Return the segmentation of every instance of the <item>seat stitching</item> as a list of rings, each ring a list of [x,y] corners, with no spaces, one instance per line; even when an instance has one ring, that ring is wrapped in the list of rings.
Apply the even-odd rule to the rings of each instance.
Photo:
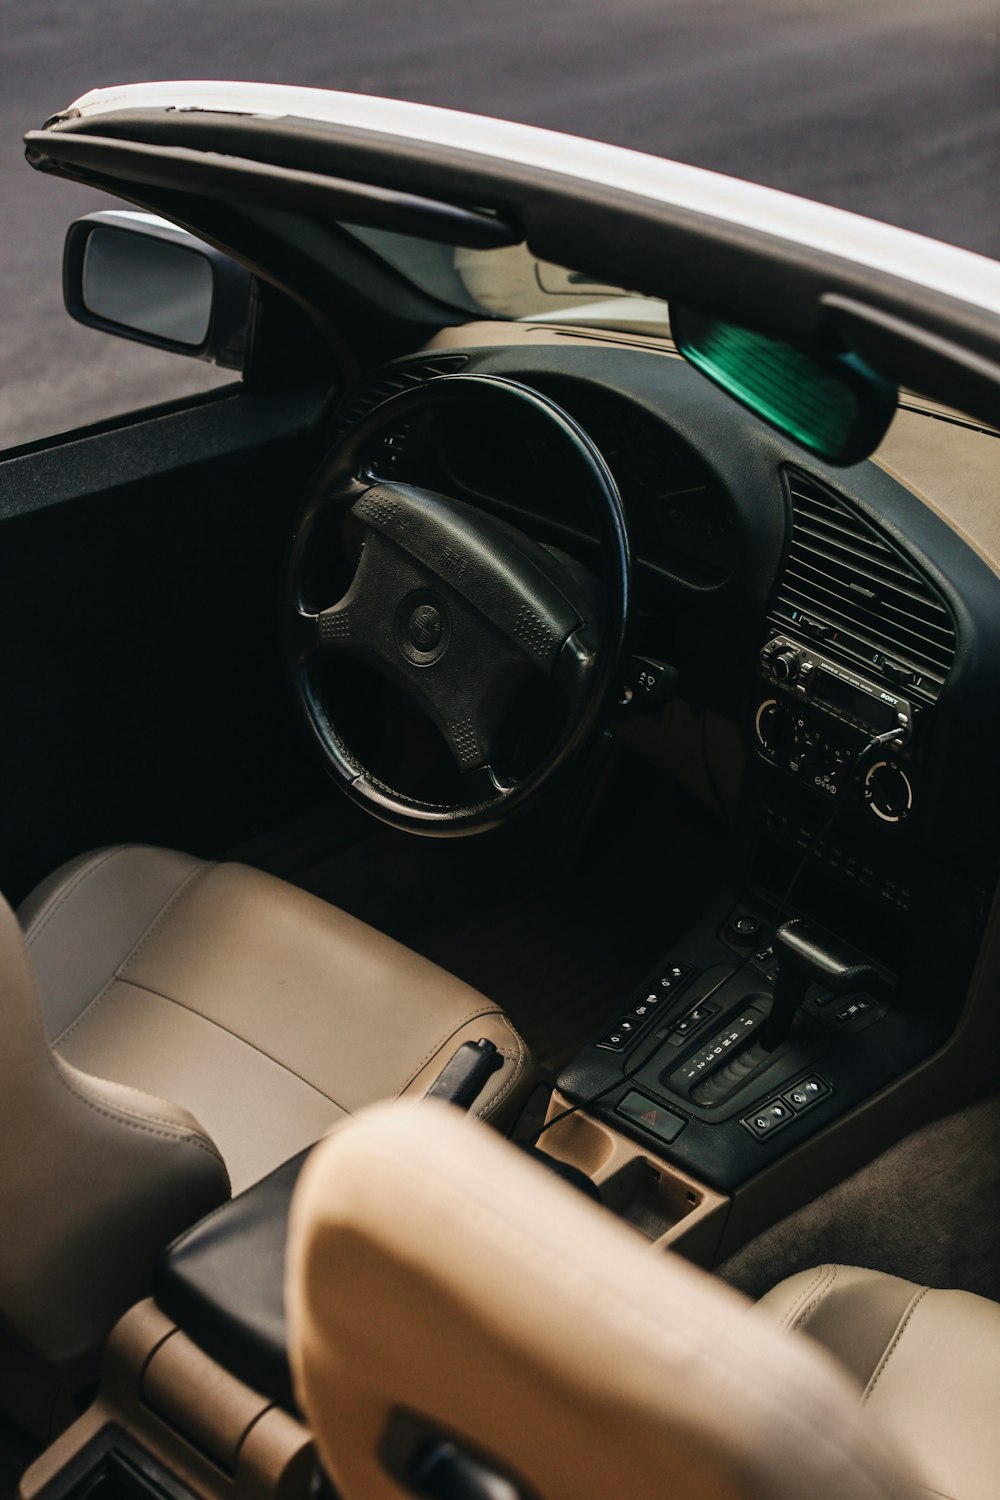
[[[132,980],[118,979],[118,983],[154,996],[195,1016],[206,1024],[229,1036],[291,1076],[338,1108],[350,1113],[338,1100],[300,1074],[292,1067],[218,1021],[180,1000]],[[61,1047],[68,1033],[57,1043]],[[81,1021],[91,1018],[89,1012]]]
[[[816,1271],[805,1287],[793,1301],[783,1317],[779,1326],[783,1330],[787,1330],[798,1315],[803,1305],[811,1296],[815,1290],[829,1274],[830,1266],[826,1264],[820,1266]]]
[[[100,855],[85,861],[64,886],[51,894],[46,904],[39,910],[25,932],[26,945],[30,948],[50,921],[84,880],[88,878],[114,857],[124,852],[129,846],[122,844],[106,850]]]
[[[177,888],[149,925],[141,937],[122,961],[115,965],[107,982],[99,992],[84,1008],[73,1022],[52,1043],[57,1046],[68,1040],[105,998],[113,985],[124,974],[125,970],[173,907],[192,883],[207,873],[213,866],[206,862],[191,872]]]
[[[480,1118],[485,1119],[494,1112],[508,1092],[520,1078],[527,1050],[525,1042],[512,1024],[508,1020],[507,1025],[517,1042],[518,1046],[516,1057],[509,1053],[504,1048],[499,1048],[501,1055],[516,1063],[511,1076],[501,1090],[492,1098],[487,1100],[476,1112]]]
[[[64,1075],[60,1074],[61,1080],[66,1088],[83,1102],[108,1116],[130,1122],[135,1122],[157,1134],[181,1140],[189,1140],[208,1152],[224,1168],[225,1163],[218,1149],[206,1135],[197,1130],[165,1119],[152,1113],[128,1109],[110,1102],[101,1100],[88,1093],[85,1086],[76,1085]]]
[[[929,1291],[929,1287],[924,1287],[912,1298],[897,1328],[891,1343],[884,1354],[862,1397],[862,1404],[867,1402],[880,1378],[883,1374],[918,1306]]]
[[[227,1166],[214,1144],[205,1136],[188,1129],[153,1117],[132,1113],[117,1107],[98,1102],[74,1084],[59,1068],[51,1050],[47,1049],[49,1060],[57,1080],[65,1090],[91,1110],[127,1128],[134,1129],[180,1144],[188,1144],[203,1152],[221,1167],[230,1191],[231,1187]]]
[[[837,1279],[838,1267],[835,1265],[827,1268],[830,1274],[827,1284],[821,1287],[811,1301],[799,1314],[791,1326],[791,1331],[799,1331],[814,1312],[831,1292]]]
[[[231,1194],[231,1184],[227,1167],[213,1141],[207,1136],[162,1120],[153,1120],[99,1103],[73,1084],[68,1073],[61,1067],[53,1049],[46,1038],[44,1042],[45,1059],[59,1085],[89,1109],[128,1129],[139,1130],[179,1144],[189,1144],[207,1155],[221,1167],[228,1190]],[[29,983],[36,1008],[40,1014],[42,1009],[36,974],[30,962],[27,966]],[[83,1078],[87,1076],[82,1070],[78,1070]]]
[[[395,1091],[395,1097],[401,1096],[422,1070],[446,1044],[454,1036],[475,1020],[496,1015],[506,1022],[506,1018],[497,1007],[486,1005],[466,1016],[461,1020],[451,1025],[448,1032],[444,1033]]]

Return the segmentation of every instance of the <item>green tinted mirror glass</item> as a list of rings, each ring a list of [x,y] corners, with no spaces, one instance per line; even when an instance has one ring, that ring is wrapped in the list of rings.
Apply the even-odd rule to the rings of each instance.
[[[758,416],[812,452],[835,464],[851,464],[871,454],[883,436],[895,411],[898,390],[850,353],[809,350],[672,304],[670,311],[670,328],[679,351],[707,377]]]

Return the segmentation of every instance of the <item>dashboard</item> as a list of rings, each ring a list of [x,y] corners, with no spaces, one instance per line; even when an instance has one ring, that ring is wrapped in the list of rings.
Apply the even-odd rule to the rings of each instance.
[[[747,758],[729,867],[720,873],[717,897],[686,948],[663,958],[684,972],[737,960],[756,984],[774,982],[774,953],[754,950],[753,936],[782,911],[783,893],[795,886],[794,910],[876,967],[883,987],[877,1007],[842,1038],[819,1013],[829,1093],[795,1129],[819,1129],[934,1053],[958,1026],[982,942],[1000,856],[1000,798],[994,755],[1000,734],[1000,565],[989,553],[993,480],[984,480],[983,445],[995,456],[998,437],[943,411],[907,411],[891,446],[891,463],[870,461],[837,471],[809,458],[719,393],[679,359],[650,349],[541,333],[531,346],[460,342],[469,330],[449,330],[445,344],[385,365],[340,408],[335,437],[395,390],[451,373],[484,373],[522,382],[555,400],[593,440],[618,484],[629,523],[637,584],[631,648],[677,669],[679,696],[697,712],[709,710],[738,726]],[[374,474],[439,490],[514,523],[534,538],[595,566],[596,530],[561,473],[559,454],[528,432],[434,423],[384,433],[369,463]],[[679,1073],[657,1083],[652,1062],[639,1075],[647,1095],[683,1111],[689,1127],[670,1152],[686,1171],[730,1191],[786,1150],[795,1133],[752,1141],[738,1102],[677,1095]],[[642,1138],[643,1125],[616,1115],[615,1081],[640,1053],[608,1046],[607,1037],[587,1045],[559,1081],[562,1093],[579,1101],[603,1092],[615,1126]],[[905,476],[908,466],[927,476],[946,453],[948,484],[931,493]],[[969,491],[959,480],[969,454]]]

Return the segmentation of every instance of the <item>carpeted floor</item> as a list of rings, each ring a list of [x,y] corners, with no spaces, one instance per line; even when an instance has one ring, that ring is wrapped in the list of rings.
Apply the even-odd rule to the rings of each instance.
[[[894,1146],[862,1170],[758,1237],[717,1269],[724,1279],[755,1299],[788,1275],[828,1261],[877,1269],[935,1287],[967,1290],[1000,1301],[1000,1099],[992,1098],[923,1128]]]

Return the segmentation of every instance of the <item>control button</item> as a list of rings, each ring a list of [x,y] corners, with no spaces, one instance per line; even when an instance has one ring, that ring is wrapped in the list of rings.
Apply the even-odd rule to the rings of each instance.
[[[714,1008],[702,1004],[689,1012],[672,1028],[674,1034],[681,1036],[688,1035],[710,1017],[714,1012]]]
[[[629,1120],[640,1125],[664,1142],[668,1144],[675,1140],[687,1123],[685,1119],[664,1106],[656,1104],[644,1096],[634,1091],[628,1093],[617,1106],[617,1112]]]
[[[755,962],[766,967],[775,959],[775,950],[773,944],[769,944],[753,955]]]
[[[694,971],[693,967],[689,965],[673,965],[662,975],[658,982],[660,991],[664,993],[673,993],[684,984]]]
[[[769,658],[768,665],[773,676],[779,682],[794,682],[799,675],[800,667],[800,657],[798,652],[790,646],[785,646],[772,653]]]
[[[596,1046],[606,1050],[621,1051],[629,1038],[619,1030],[615,1028],[597,1042]]]
[[[824,1080],[814,1075],[804,1080],[785,1093],[784,1098],[794,1111],[801,1111],[817,1100],[829,1094],[831,1090]]]
[[[870,996],[859,995],[837,1013],[835,1019],[840,1025],[848,1025],[872,1013],[876,1008],[874,1000]]]
[[[653,1012],[656,996],[652,1001],[648,1000],[644,1000],[635,1006],[632,1015],[640,1021]]]
[[[743,1119],[741,1123],[759,1138],[771,1134],[794,1117],[793,1110],[783,1100],[774,1099]]]
[[[730,934],[742,943],[747,943],[755,937],[761,929],[762,923],[760,918],[752,914],[744,913],[733,918],[730,924]]]

